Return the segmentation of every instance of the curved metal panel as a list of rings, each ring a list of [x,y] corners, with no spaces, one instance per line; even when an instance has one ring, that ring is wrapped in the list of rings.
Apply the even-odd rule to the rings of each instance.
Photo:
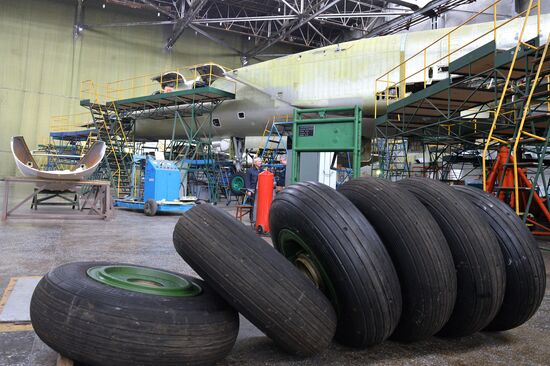
[[[74,168],[70,170],[53,170],[49,171],[41,170],[32,155],[23,137],[21,136],[14,136],[11,140],[11,148],[17,167],[24,176],[56,180],[84,180],[90,177],[103,158],[105,153],[106,147],[104,142],[100,141],[95,142],[86,154],[80,160]]]

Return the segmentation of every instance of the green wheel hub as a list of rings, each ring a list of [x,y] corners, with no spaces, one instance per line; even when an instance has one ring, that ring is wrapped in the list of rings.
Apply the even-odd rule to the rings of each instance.
[[[160,270],[128,265],[109,265],[107,266],[98,266],[89,268],[87,271],[88,276],[99,282],[113,287],[135,292],[161,296],[186,297],[190,297],[199,295],[203,291],[199,285],[180,276]]]
[[[245,182],[242,176],[238,175],[236,176],[234,176],[231,180],[231,189],[236,192],[240,192],[242,188],[246,187],[245,186]]]
[[[297,234],[287,229],[282,229],[278,236],[279,251],[290,261],[305,275],[329,298],[338,314],[339,308],[336,292],[333,284],[329,275],[313,252],[308,244]]]

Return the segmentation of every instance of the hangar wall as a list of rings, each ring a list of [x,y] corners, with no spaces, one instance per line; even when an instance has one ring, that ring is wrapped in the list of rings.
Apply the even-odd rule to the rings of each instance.
[[[14,175],[15,169],[9,143],[12,135],[24,135],[32,150],[39,142],[47,140],[50,116],[86,112],[79,105],[79,85],[82,80],[92,79],[101,82],[112,81],[202,62],[214,61],[229,67],[240,67],[240,60],[238,56],[190,30],[186,31],[170,54],[162,50],[170,28],[148,27],[105,28],[95,31],[86,31],[75,41],[72,34],[75,11],[75,1],[2,0],[0,17],[0,176]],[[127,15],[128,11],[88,6],[85,13],[85,23],[90,24],[136,21],[142,20],[139,15]],[[247,41],[239,36],[220,32],[217,36],[238,49],[242,49]]]

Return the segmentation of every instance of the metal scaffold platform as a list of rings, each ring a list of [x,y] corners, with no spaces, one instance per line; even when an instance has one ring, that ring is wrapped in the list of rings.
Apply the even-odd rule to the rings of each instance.
[[[235,93],[212,86],[213,82],[218,78],[222,78],[214,69],[214,64],[192,66],[156,75],[148,75],[99,85],[89,80],[82,83],[80,104],[90,110],[98,138],[106,142],[107,150],[104,167],[118,197],[127,197],[137,190],[132,179],[133,156],[137,151],[139,143],[144,141],[143,136],[138,141],[135,137],[135,121],[141,118],[154,122],[171,120],[173,126],[171,138],[165,152],[165,159],[174,160],[185,173],[182,180],[187,180],[189,173],[199,170],[205,173],[207,181],[213,179],[210,173],[214,170],[211,147],[212,129],[212,113],[223,101],[235,98]],[[190,163],[200,160],[213,163],[198,167]],[[214,189],[209,197],[215,201],[218,194]],[[184,132],[185,136],[176,135],[176,130]],[[153,137],[149,141],[157,141]],[[234,87],[234,82],[228,88]]]
[[[548,183],[545,172],[549,165],[545,159],[550,135],[550,55],[549,49],[550,34],[541,34],[540,23],[540,1],[531,0],[526,10],[515,17],[501,22],[495,20],[492,28],[478,34],[464,44],[453,44],[452,37],[458,26],[377,79],[377,101],[386,103],[386,109],[377,108],[375,122],[378,136],[384,139],[413,139],[439,151],[455,151],[457,159],[473,151],[480,169],[484,190],[495,193],[500,199],[508,203],[537,234],[550,235],[550,204],[548,200]],[[515,46],[503,48],[499,46],[498,35],[511,30],[506,27],[512,23],[518,33]],[[445,163],[430,161],[425,170],[429,176],[442,172]],[[448,52],[441,57],[434,59],[432,50],[446,43]],[[485,11],[496,11],[497,1],[467,20],[470,22]],[[433,81],[434,69],[443,70],[445,76]],[[423,66],[402,76],[402,70],[418,64]],[[400,81],[390,80],[398,72]],[[393,176],[390,171],[382,175]]]

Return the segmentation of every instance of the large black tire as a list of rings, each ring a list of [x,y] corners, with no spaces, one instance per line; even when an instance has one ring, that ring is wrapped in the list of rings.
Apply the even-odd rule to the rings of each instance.
[[[505,289],[505,272],[503,258],[496,238],[489,225],[481,218],[475,206],[463,198],[461,194],[448,185],[438,181],[422,178],[410,178],[397,182],[400,186],[406,188],[418,198],[430,212],[437,222],[444,234],[451,250],[457,274],[457,297],[454,309],[450,319],[439,333],[439,335],[452,337],[470,335],[485,328],[495,317],[502,303]]]
[[[270,213],[270,230],[275,247],[299,267],[309,274],[330,299],[337,311],[338,323],[336,338],[342,344],[360,348],[380,343],[391,335],[397,325],[401,312],[401,292],[397,275],[388,253],[374,229],[355,206],[339,192],[321,183],[307,182],[289,186],[274,199]]]
[[[456,299],[456,276],[452,255],[445,238],[431,214],[413,194],[389,181],[371,177],[367,177],[347,182],[337,190],[346,197],[359,209],[379,234],[391,257],[399,277],[403,301],[403,308],[401,318],[392,338],[401,341],[417,341],[433,335],[439,331],[450,318]]]
[[[227,213],[210,205],[199,205],[188,211],[180,219],[175,228],[173,237],[175,248],[187,263],[236,309],[285,350],[296,355],[313,355],[325,349],[331,343],[336,327],[336,316],[330,303],[322,293],[299,271],[272,247],[247,227],[237,221]]]
[[[503,303],[494,320],[484,329],[492,331],[503,331],[517,327],[529,320],[538,309],[544,297],[546,285],[546,272],[543,258],[535,239],[526,226],[509,206],[492,195],[472,187],[457,187],[460,193],[477,207],[481,215],[489,224],[496,235],[500,245],[506,266],[506,288]]]
[[[233,347],[239,328],[238,314],[203,281],[184,275],[163,271],[183,278],[200,286],[202,292],[196,296],[184,297],[142,293],[110,286],[91,278],[87,273],[90,268],[114,264],[95,262],[77,262],[63,265],[52,270],[41,279],[32,296],[30,311],[33,328],[38,335],[47,345],[68,358],[90,365],[210,365],[224,358]]]

